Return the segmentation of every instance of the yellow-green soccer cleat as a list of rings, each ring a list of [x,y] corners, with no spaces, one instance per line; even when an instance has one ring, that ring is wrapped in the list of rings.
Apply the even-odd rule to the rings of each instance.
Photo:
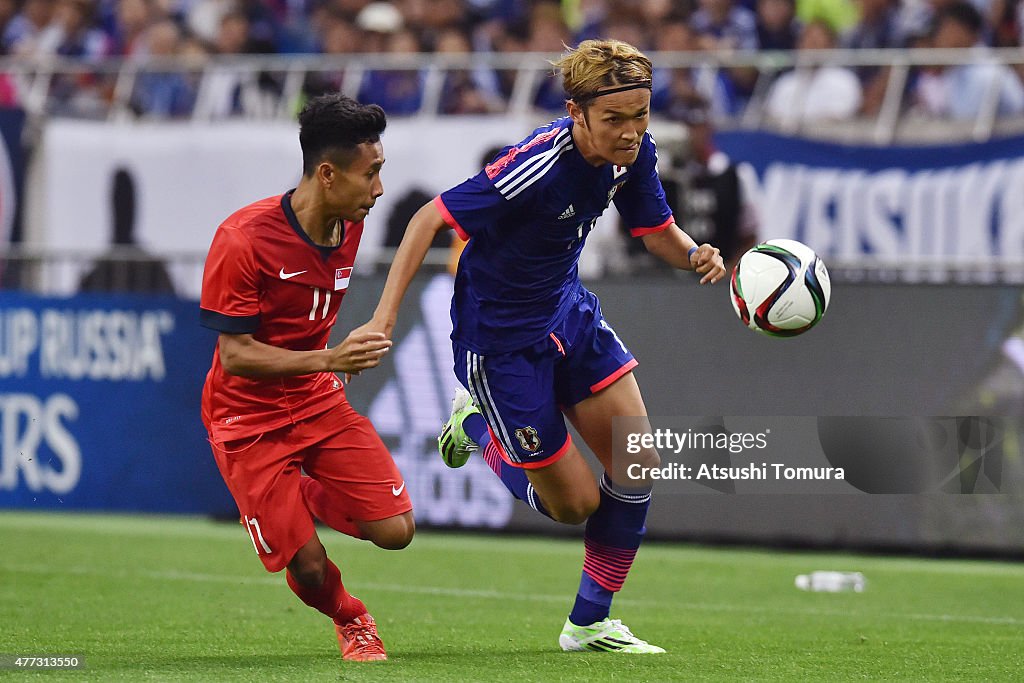
[[[464,420],[469,416],[480,412],[473,403],[469,392],[460,387],[457,391],[452,402],[452,412],[449,419],[444,425],[438,438],[438,449],[445,464],[451,468],[462,467],[479,447],[465,432],[463,428]]]
[[[567,619],[559,638],[559,644],[563,651],[583,651],[616,652],[635,654],[649,654],[666,653],[663,648],[650,644],[634,636],[629,629],[618,619],[605,618],[588,626],[577,626]]]

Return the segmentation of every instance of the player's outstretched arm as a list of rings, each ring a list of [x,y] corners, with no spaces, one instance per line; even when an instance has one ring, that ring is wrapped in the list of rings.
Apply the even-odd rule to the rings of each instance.
[[[221,334],[219,338],[219,356],[224,369],[230,374],[253,378],[283,377],[333,371],[357,374],[362,370],[377,366],[392,344],[382,333],[352,331],[338,346],[324,350],[296,351],[273,346],[258,341],[250,334]]]
[[[355,331],[362,332],[381,332],[389,338],[396,321],[399,307],[412,279],[420,267],[437,233],[450,228],[433,202],[428,202],[411,219],[392,263],[379,303],[371,320]]]
[[[697,245],[695,241],[674,223],[665,229],[642,237],[645,247],[648,251],[675,268],[686,270],[693,270],[702,276],[700,284],[715,283],[725,276],[725,267],[718,249],[709,244]],[[697,250],[690,253],[693,248]]]

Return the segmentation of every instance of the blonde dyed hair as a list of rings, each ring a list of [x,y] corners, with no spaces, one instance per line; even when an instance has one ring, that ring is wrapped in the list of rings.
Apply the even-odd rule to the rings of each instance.
[[[563,87],[569,98],[582,106],[595,96],[598,90],[612,86],[650,82],[652,77],[652,62],[639,49],[625,42],[612,39],[598,40],[584,40],[552,64],[562,75]]]

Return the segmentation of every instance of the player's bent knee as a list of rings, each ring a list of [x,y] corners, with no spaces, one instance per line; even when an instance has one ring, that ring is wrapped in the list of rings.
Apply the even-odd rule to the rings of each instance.
[[[661,467],[661,457],[656,449],[645,449],[636,454],[630,454],[628,458],[613,459],[612,469],[606,472],[614,483],[627,488],[649,486],[652,482],[642,474]]]
[[[657,450],[653,449],[645,449],[636,456],[636,460],[641,466],[643,468],[655,469],[661,467],[661,457]]]
[[[308,586],[318,586],[322,584],[326,575],[327,559],[326,552],[319,540],[315,538],[297,551],[287,566],[288,571],[300,584]]]
[[[596,509],[596,506],[561,506],[551,511],[555,521],[566,524],[577,525],[585,522]]]
[[[600,501],[599,497],[595,495],[561,501],[549,507],[549,511],[556,522],[575,525],[585,522],[596,510]]]
[[[390,550],[400,550],[405,548],[411,543],[413,536],[412,532],[405,533],[399,532],[390,532],[373,538],[372,541],[375,545],[383,549]]]
[[[415,533],[415,523],[411,512],[397,516],[365,524],[365,530],[370,541],[380,548],[390,550],[400,550],[410,545]]]

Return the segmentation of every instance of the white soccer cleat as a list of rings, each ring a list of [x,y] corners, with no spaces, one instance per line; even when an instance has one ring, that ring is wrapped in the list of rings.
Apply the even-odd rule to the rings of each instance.
[[[637,638],[620,620],[607,618],[588,626],[577,626],[567,619],[558,640],[562,651],[583,651],[616,652],[636,654],[652,654],[665,653],[664,649]]]
[[[454,414],[463,410],[473,402],[470,392],[461,386],[457,386],[455,393],[452,400],[452,406],[451,413]]]
[[[477,407],[473,404],[471,394],[460,386],[456,392],[452,402],[452,412],[450,418],[443,426],[438,439],[438,448],[444,462],[448,467],[455,468],[462,467],[479,447],[465,432],[463,428],[463,422],[470,414],[479,414]]]

